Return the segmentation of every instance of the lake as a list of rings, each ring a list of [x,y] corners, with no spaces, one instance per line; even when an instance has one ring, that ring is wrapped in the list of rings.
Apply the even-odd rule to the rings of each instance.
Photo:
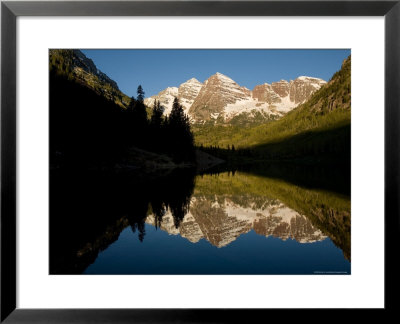
[[[177,170],[161,175],[153,176],[117,174],[89,174],[75,175],[56,173],[51,175],[50,216],[50,274],[351,274],[350,232],[351,226],[349,185],[343,185],[347,179],[312,167],[307,172],[291,167],[274,166],[240,170],[220,170],[199,174],[192,170]]]

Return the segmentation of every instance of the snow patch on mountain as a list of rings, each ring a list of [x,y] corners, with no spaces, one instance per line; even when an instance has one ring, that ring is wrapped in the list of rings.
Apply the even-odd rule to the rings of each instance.
[[[229,120],[233,118],[235,116],[244,112],[250,112],[255,109],[256,110],[261,110],[263,111],[268,109],[268,105],[264,103],[260,103],[257,99],[251,98],[247,98],[245,99],[236,101],[235,103],[231,104],[227,104],[224,110],[224,116],[225,120]]]
[[[178,96],[178,88],[176,87],[168,87],[156,95],[145,99],[144,101],[145,105],[150,106],[148,107],[153,107],[154,103],[155,100],[160,101],[161,105],[164,109],[164,114],[167,115],[171,112],[174,99],[174,98]]]

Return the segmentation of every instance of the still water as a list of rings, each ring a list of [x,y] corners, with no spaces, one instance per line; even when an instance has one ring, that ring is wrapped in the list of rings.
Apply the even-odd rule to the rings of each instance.
[[[299,183],[262,173],[251,173],[242,171],[197,175],[192,172],[180,172],[153,178],[121,177],[118,181],[114,175],[107,178],[90,177],[78,184],[66,176],[52,176],[51,213],[50,273],[105,274],[350,274],[350,198],[346,190],[319,188],[303,182]]]

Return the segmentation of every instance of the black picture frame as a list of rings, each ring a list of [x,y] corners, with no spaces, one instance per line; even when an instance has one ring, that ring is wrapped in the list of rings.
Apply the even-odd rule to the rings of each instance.
[[[399,236],[399,218],[400,202],[399,198],[400,118],[399,110],[400,92],[400,0],[387,1],[297,1],[105,1],[74,2],[54,1],[2,1],[1,6],[1,322],[12,323],[103,323],[182,322],[186,323],[205,322],[229,322],[265,320],[266,311],[276,312],[279,310],[259,309],[104,309],[16,309],[16,192],[17,188],[16,177],[16,126],[16,20],[18,16],[385,16],[385,219],[385,310],[396,310],[396,294],[399,281],[394,259],[398,252],[395,247]]]

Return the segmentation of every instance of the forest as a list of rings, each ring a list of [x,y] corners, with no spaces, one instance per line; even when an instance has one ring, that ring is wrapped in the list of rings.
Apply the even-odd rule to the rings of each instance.
[[[85,168],[106,168],[113,167],[118,162],[126,160],[130,148],[135,147],[169,156],[177,163],[184,161],[194,162],[194,140],[189,121],[177,99],[169,116],[163,117],[163,109],[157,101],[149,113],[143,102],[145,92],[140,85],[137,90],[137,98],[132,98],[127,108],[123,108],[119,105],[93,90],[61,73],[53,70],[50,74],[50,163],[52,167]]]

